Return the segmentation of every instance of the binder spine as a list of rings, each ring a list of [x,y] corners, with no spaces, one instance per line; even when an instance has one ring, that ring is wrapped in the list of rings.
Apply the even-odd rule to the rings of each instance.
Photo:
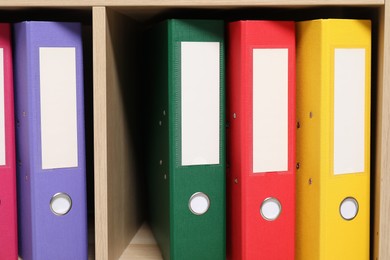
[[[33,208],[32,183],[33,181],[30,169],[32,164],[31,149],[28,144],[32,138],[29,125],[30,125],[27,115],[31,116],[29,112],[31,111],[31,102],[28,97],[32,91],[28,87],[29,85],[28,72],[31,67],[29,56],[31,52],[30,46],[28,43],[30,36],[27,28],[21,24],[14,24],[15,60],[15,107],[16,129],[16,147],[17,171],[18,193],[18,231],[20,240],[19,245],[19,254],[26,259],[33,259],[35,252],[32,241],[35,239],[33,234],[33,224],[35,220],[35,216],[33,213]]]
[[[216,20],[171,20],[170,27],[171,36],[169,43],[173,70],[168,92],[172,94],[174,98],[170,100],[171,113],[170,122],[171,136],[170,143],[173,148],[171,155],[171,177],[170,181],[171,197],[171,237],[172,259],[225,259],[225,144],[225,115],[224,46],[224,25],[222,21]],[[215,92],[211,102],[215,116],[212,122],[216,136],[212,135],[212,141],[204,143],[208,152],[212,150],[208,159],[194,160],[188,165],[183,164],[183,134],[182,130],[183,96],[183,43],[192,46],[200,46],[206,50],[212,50],[211,55],[216,55],[215,67],[217,75]],[[209,198],[209,207],[206,213],[198,215],[191,211],[189,203],[192,196],[201,193]],[[207,98],[194,97],[198,99],[198,105]],[[203,120],[211,115],[205,115],[197,120]],[[203,124],[199,123],[198,127],[202,131]],[[202,110],[200,106],[197,110],[200,114]],[[184,226],[179,223],[190,223]],[[216,143],[214,138],[219,138]],[[202,235],[207,232],[207,236]],[[200,199],[204,198],[202,194]]]
[[[367,259],[369,255],[369,238],[370,178],[369,167],[370,95],[371,27],[370,21],[346,19],[323,19],[318,20],[299,22],[297,28],[298,57],[297,62],[297,83],[298,87],[297,118],[301,126],[297,132],[297,160],[300,165],[297,176],[298,195],[297,200],[297,232],[303,235],[297,237],[297,259],[331,259],[335,258],[352,259]],[[334,228],[328,229],[331,224]]]
[[[15,25],[16,37],[15,35],[16,49],[19,53],[16,59],[17,74],[20,80],[17,84],[17,116],[20,121],[20,127],[18,131],[18,145],[20,152],[19,183],[21,188],[28,188],[20,192],[21,212],[20,219],[22,227],[21,238],[22,252],[24,259],[87,259],[88,255],[87,232],[85,162],[83,87],[83,74],[81,34],[81,25],[76,23],[38,22],[23,22]],[[75,77],[74,107],[68,106],[60,108],[55,104],[50,108],[41,106],[45,99],[41,96],[43,89],[43,69],[44,57],[40,56],[42,47],[56,52],[67,49],[75,50],[67,58],[75,61],[71,68]],[[77,153],[77,162],[72,164],[53,165],[47,168],[43,163],[42,140],[47,133],[41,131],[44,123],[42,112],[48,112],[60,117],[65,116],[74,108],[75,130],[77,137],[77,150],[70,150],[70,153]],[[52,59],[55,65],[50,69],[55,69],[54,74],[63,68],[58,65],[64,62],[64,67],[68,66],[63,59]],[[71,87],[68,83],[62,86],[66,93]],[[66,155],[57,154],[55,159],[63,159]],[[67,149],[61,144],[55,150]],[[63,211],[67,203],[69,208]],[[50,134],[59,135],[56,131]],[[68,123],[64,128],[71,127]]]
[[[294,257],[295,251],[295,155],[295,35],[294,22],[266,21],[237,21],[229,24],[229,49],[228,100],[230,109],[229,120],[229,141],[228,198],[228,218],[229,242],[230,246],[228,254],[229,259],[289,259]],[[269,155],[274,151],[279,160],[272,161]],[[267,131],[262,128],[275,127],[273,131]],[[276,100],[269,105],[269,98]],[[274,66],[276,59],[279,65]],[[266,94],[268,99],[262,99]],[[273,133],[279,137],[274,138]],[[273,88],[268,91],[267,87]]]
[[[15,156],[15,140],[14,107],[13,67],[12,56],[12,50],[11,41],[12,43],[10,24],[2,23],[0,28],[1,72],[1,91],[1,121],[1,132],[0,143],[1,149],[0,180],[0,258],[1,259],[17,259],[18,252],[17,219],[16,175]]]

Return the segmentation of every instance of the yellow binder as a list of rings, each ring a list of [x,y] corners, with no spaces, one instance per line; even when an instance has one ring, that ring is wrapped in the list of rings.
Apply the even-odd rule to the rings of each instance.
[[[370,159],[370,112],[371,22],[367,20],[326,19],[297,22],[297,169],[297,237],[296,260],[350,260],[369,259]]]

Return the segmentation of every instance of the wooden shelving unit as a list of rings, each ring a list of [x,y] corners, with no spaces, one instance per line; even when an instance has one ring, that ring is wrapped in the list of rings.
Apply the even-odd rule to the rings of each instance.
[[[0,12],[13,20],[26,18],[43,19],[76,20],[80,16],[91,33],[89,37],[90,43],[86,45],[86,53],[90,53],[90,64],[91,82],[86,95],[92,103],[90,117],[92,131],[86,131],[94,136],[89,148],[91,164],[89,176],[90,185],[94,184],[94,190],[89,193],[90,201],[94,201],[94,208],[91,204],[91,249],[90,259],[104,260],[123,259],[161,259],[160,253],[150,232],[145,224],[145,198],[143,194],[143,181],[138,170],[138,155],[135,145],[138,134],[131,122],[141,111],[133,109],[132,102],[136,102],[137,94],[137,66],[138,60],[136,42],[139,30],[152,22],[171,17],[187,18],[202,17],[228,19],[286,19],[299,20],[334,17],[341,18],[367,18],[373,20],[373,94],[372,163],[373,202],[372,213],[372,259],[386,260],[390,258],[390,183],[390,41],[390,4],[382,0],[215,0],[71,0],[0,0]],[[77,18],[72,17],[77,12]]]

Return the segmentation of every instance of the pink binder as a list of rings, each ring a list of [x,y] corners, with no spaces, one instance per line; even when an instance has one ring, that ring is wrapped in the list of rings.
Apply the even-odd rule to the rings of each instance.
[[[16,198],[16,180],[15,157],[15,141],[14,118],[14,105],[13,82],[12,57],[10,25],[4,23],[0,25],[0,259],[12,260],[17,259],[17,221]]]

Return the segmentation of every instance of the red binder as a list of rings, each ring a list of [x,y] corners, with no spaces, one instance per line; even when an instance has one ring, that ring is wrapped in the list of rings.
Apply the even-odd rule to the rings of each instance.
[[[240,260],[279,259],[294,259],[295,233],[295,136],[296,129],[295,116],[295,23],[287,21],[239,21],[228,24],[227,102],[227,119],[228,123],[227,134],[228,146],[227,193],[228,231],[227,251],[228,259]]]
[[[18,258],[17,249],[17,222],[16,199],[16,179],[15,156],[14,111],[13,78],[12,67],[11,43],[10,24],[0,24],[0,259],[14,260]]]

